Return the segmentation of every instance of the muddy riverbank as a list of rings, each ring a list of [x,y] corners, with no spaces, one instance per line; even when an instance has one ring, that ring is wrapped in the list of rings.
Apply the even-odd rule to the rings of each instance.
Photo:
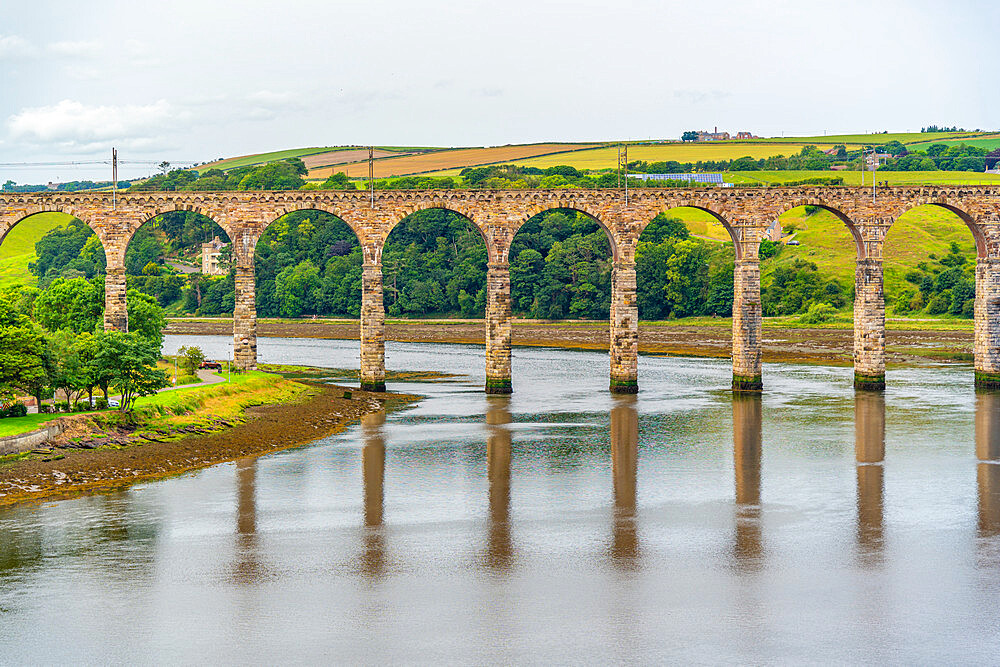
[[[211,432],[191,434],[177,439],[158,441],[132,437],[126,432],[99,434],[109,439],[112,445],[94,449],[81,449],[78,445],[90,435],[81,429],[70,429],[35,456],[0,465],[0,506],[49,498],[62,498],[82,493],[105,490],[185,472],[223,462],[270,453],[304,444],[339,431],[362,416],[416,399],[416,397],[397,394],[366,392],[310,382],[301,399],[296,402],[247,408],[243,420]]]
[[[764,323],[763,357],[765,362],[788,362],[848,365],[852,362],[853,334],[852,329],[770,327]],[[717,325],[639,324],[639,352],[645,354],[726,358],[731,354],[731,330],[727,323]],[[971,361],[973,331],[969,330],[909,330],[889,329],[886,333],[886,359],[890,365],[910,365],[930,361]],[[608,324],[604,322],[571,322],[549,323],[515,321],[512,328],[512,341],[515,346],[537,346],[576,349],[607,349],[609,342]],[[485,339],[484,323],[480,320],[433,321],[391,321],[386,322],[386,337],[389,341],[482,344]],[[357,321],[341,320],[262,320],[258,324],[259,336],[282,337],[358,340],[360,334]],[[179,335],[232,335],[232,320],[220,319],[170,320],[164,333]]]

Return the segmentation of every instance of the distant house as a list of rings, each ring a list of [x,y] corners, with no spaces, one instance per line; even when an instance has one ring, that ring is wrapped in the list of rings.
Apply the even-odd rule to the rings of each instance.
[[[869,167],[878,168],[882,162],[884,162],[894,158],[893,154],[886,153],[875,153],[866,155],[866,165]]]
[[[226,272],[220,266],[219,258],[222,250],[227,244],[223,243],[217,235],[211,242],[202,244],[202,273],[205,275],[222,275]]]
[[[743,140],[756,139],[760,137],[750,132],[746,131],[741,131],[736,134],[735,138],[738,140]]]
[[[731,135],[727,132],[719,132],[716,125],[713,132],[710,133],[703,130],[698,132],[698,137],[697,141],[701,142],[710,141],[719,141],[731,139]]]

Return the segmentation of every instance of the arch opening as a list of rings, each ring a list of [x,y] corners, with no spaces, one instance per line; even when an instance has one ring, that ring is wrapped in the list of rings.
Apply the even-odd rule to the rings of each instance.
[[[383,300],[387,314],[392,317],[438,315],[478,319],[485,316],[487,297],[486,287],[487,265],[491,257],[488,244],[480,228],[466,216],[449,208],[433,207],[411,213],[396,223],[386,237],[382,251]]]
[[[515,315],[536,319],[583,319],[606,320],[610,312],[612,266],[617,253],[609,231],[602,222],[586,212],[571,208],[552,208],[533,215],[517,231],[512,239],[509,253],[511,288],[511,307]]]
[[[67,279],[80,278],[91,281],[104,275],[107,263],[103,246],[99,238],[85,222],[68,213],[60,212],[37,212],[21,218],[0,236],[0,276],[5,284],[14,285],[46,287],[59,278]]]
[[[985,241],[969,215],[952,205],[933,203],[910,207],[895,220],[887,234],[883,245],[884,291],[887,310],[898,317],[956,317],[970,320],[974,315],[976,259],[985,254]]]
[[[865,257],[865,247],[859,230],[845,214],[834,207],[820,203],[801,204],[783,212],[770,225],[760,247],[762,309],[764,316],[801,316],[811,321],[830,321],[840,318],[850,321],[853,316],[851,297],[857,260]],[[844,233],[845,226],[849,234]]]
[[[716,213],[699,208],[684,206],[668,209],[646,223],[638,237],[635,252],[638,314],[640,320],[662,320],[693,316],[732,316],[735,250],[733,230]]]
[[[258,239],[254,251],[254,265],[257,315],[263,317],[344,316],[358,318],[361,310],[362,249],[355,231],[341,218],[325,210],[307,208],[290,212],[271,222]]]

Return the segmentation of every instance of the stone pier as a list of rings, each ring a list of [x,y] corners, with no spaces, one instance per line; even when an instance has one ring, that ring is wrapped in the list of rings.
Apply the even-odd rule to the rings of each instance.
[[[975,386],[977,390],[1000,391],[1000,259],[980,257],[977,263],[976,272],[976,289],[974,323],[974,352]]]
[[[385,391],[385,366],[384,341],[385,319],[383,300],[383,289],[381,264],[365,264],[363,268],[362,285],[362,297],[360,331],[361,350],[360,355],[360,388],[368,391]]]
[[[638,315],[636,289],[636,270],[634,262],[615,261],[612,273],[612,289],[610,311],[610,391],[614,393],[627,394],[637,393]]]
[[[257,319],[255,303],[255,278],[254,267],[237,267],[235,274],[235,294],[233,327],[234,335],[233,353],[235,370],[242,372],[256,370],[257,364]]]
[[[735,263],[734,275],[733,326],[732,354],[733,366],[733,376],[732,389],[737,392],[758,392],[762,390],[762,320],[759,259],[755,256],[751,258],[738,259]]]
[[[488,268],[486,286],[487,297],[486,312],[486,378],[485,391],[489,394],[510,394],[512,390],[511,375],[511,303],[509,266],[505,263],[489,263]]]
[[[885,309],[883,287],[883,267],[882,260],[867,258],[857,260],[855,282],[854,321],[854,385],[856,389],[871,390],[885,390]]]
[[[108,265],[105,280],[105,298],[104,329],[128,332],[127,289],[125,270],[123,266],[112,266]]]

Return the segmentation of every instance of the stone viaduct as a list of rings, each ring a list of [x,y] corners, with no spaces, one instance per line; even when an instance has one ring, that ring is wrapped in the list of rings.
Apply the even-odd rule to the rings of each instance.
[[[111,193],[0,194],[0,241],[21,220],[38,212],[59,211],[87,222],[103,243],[107,260],[105,327],[127,330],[125,252],[132,235],[144,223],[161,214],[178,210],[195,211],[217,222],[231,238],[236,275],[236,297],[234,313],[234,356],[237,369],[253,369],[256,365],[256,329],[254,257],[256,243],[269,224],[293,210],[319,210],[338,216],[354,230],[364,251],[360,375],[363,388],[384,389],[384,317],[381,264],[382,248],[392,228],[410,214],[429,208],[447,208],[465,217],[481,234],[488,250],[486,329],[486,392],[511,392],[511,312],[508,252],[516,231],[535,214],[552,209],[573,209],[592,217],[608,233],[613,261],[610,319],[610,387],[613,392],[636,393],[638,332],[636,292],[635,247],[644,228],[657,214],[679,207],[694,207],[710,213],[730,232],[735,250],[732,362],[734,391],[761,390],[762,321],[758,248],[767,227],[783,212],[803,204],[826,208],[842,220],[854,239],[857,251],[854,316],[855,387],[874,389],[884,388],[885,329],[882,254],[885,235],[897,217],[917,205],[932,204],[955,212],[967,224],[977,244],[974,356],[977,388],[1000,388],[1000,186],[932,187],[884,187],[875,197],[869,189],[848,187],[640,189],[626,194],[619,190],[486,190],[378,191],[374,200],[363,191],[191,192],[148,192],[119,195],[113,204]]]

